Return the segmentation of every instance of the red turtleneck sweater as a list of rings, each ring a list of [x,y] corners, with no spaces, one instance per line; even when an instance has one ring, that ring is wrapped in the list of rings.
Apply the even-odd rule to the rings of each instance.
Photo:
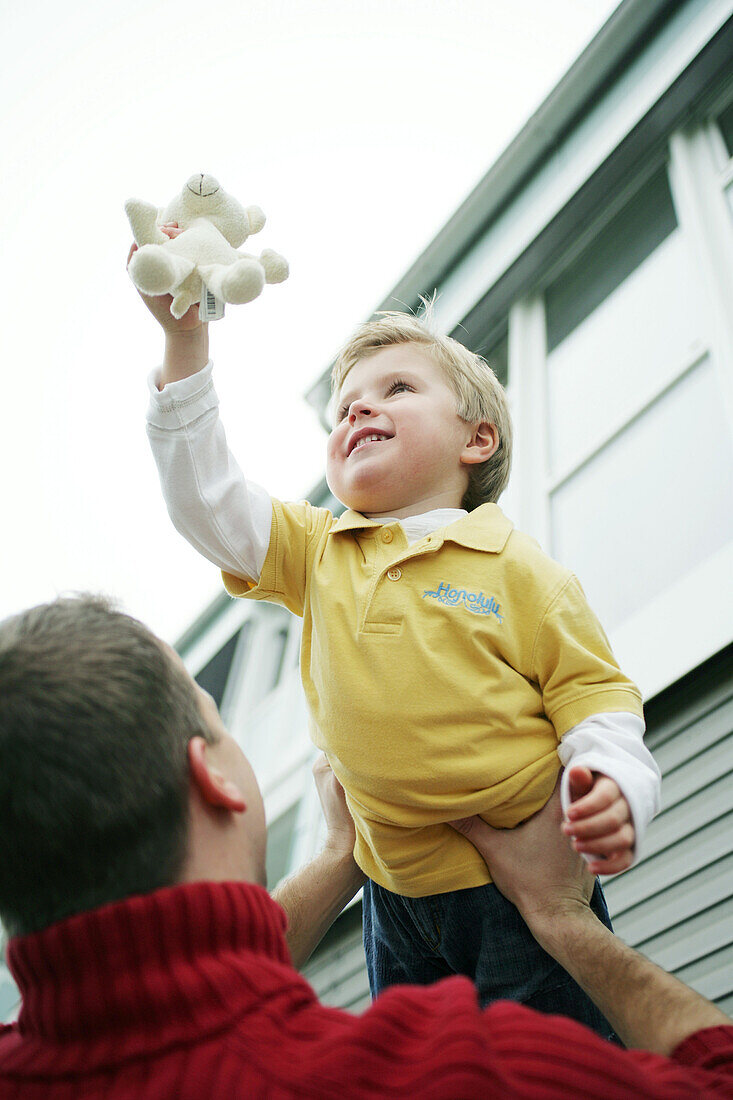
[[[355,1100],[361,1097],[488,1097],[628,1099],[733,1096],[733,1027],[710,1028],[687,1039],[670,1060],[642,1052],[620,1052],[571,1020],[540,1015],[517,1004],[500,1003],[480,1012],[471,983],[454,977],[429,988],[392,988],[360,1017],[322,1006],[290,963],[284,936],[285,914],[261,887],[243,883],[200,883],[174,887],[75,916],[41,932],[9,942],[8,962],[24,998],[18,1023],[0,1028],[0,1097],[4,1100],[102,1100],[317,1097]]]

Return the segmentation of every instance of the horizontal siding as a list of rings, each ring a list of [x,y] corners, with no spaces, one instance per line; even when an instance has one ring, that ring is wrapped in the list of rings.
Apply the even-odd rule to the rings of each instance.
[[[688,836],[682,829],[676,843],[671,843],[653,855],[647,848],[644,856],[637,865],[623,875],[606,883],[604,887],[614,918],[618,919],[630,908],[656,895],[675,883],[684,881],[701,869],[721,860],[731,852],[733,827],[733,812],[713,821]]]
[[[315,953],[303,969],[303,974],[312,985],[319,997],[325,1004],[358,1012],[370,1004],[370,997],[361,932],[361,904],[357,903],[346,910],[332,927]]]
[[[663,810],[650,826],[642,858],[631,870],[605,883],[605,891],[616,931],[627,942],[728,1011],[733,1010],[733,667],[730,648],[665,693],[648,707],[648,742],[662,771]]]
[[[727,737],[733,727],[733,697],[725,697],[716,704],[704,707],[692,718],[672,728],[651,729],[646,738],[663,772],[671,774],[675,768],[690,758],[696,756]],[[679,736],[684,732],[684,737]]]
[[[619,914],[614,912],[615,928],[625,941],[639,947],[664,930],[671,929],[705,909],[723,902],[733,896],[733,854],[728,853],[722,860],[710,863],[666,889],[654,894]],[[613,896],[610,887],[606,891],[607,896]]]

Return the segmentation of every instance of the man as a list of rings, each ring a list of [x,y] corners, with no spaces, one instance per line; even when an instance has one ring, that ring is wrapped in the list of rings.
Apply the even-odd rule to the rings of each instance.
[[[467,821],[460,826],[490,860],[495,882],[517,905],[537,938],[593,997],[626,1043],[645,1046],[656,1053],[618,1050],[572,1021],[501,1002],[481,1013],[471,983],[459,976],[430,987],[391,988],[360,1017],[322,1006],[296,970],[362,879],[351,856],[354,836],[334,779],[322,766],[318,775],[330,832],[324,852],[271,898],[264,889],[265,823],[260,793],[248,762],[223,727],[212,700],[194,685],[177,656],[138,623],[95,599],[61,599],[0,624],[0,916],[11,935],[7,959],[23,995],[19,1023],[0,1029],[0,1096],[7,1098],[139,1098],[424,1096],[429,1097],[670,1097],[733,1096],[733,1026],[715,1007],[624,946],[599,923],[588,907],[590,879],[562,836],[539,818],[504,836]],[[542,815],[559,814],[554,799]]]

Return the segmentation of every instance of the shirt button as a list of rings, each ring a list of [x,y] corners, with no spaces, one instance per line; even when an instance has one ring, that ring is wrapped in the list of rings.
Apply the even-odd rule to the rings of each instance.
[[[396,581],[400,579],[402,574],[400,568],[391,568],[387,573],[387,577],[392,581]]]
[[[382,541],[385,543],[391,543],[393,540],[393,534],[391,530],[387,529],[382,532]]]

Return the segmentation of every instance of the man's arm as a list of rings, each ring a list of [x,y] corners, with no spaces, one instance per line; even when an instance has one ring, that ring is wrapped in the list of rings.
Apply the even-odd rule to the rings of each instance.
[[[272,893],[273,898],[283,907],[288,917],[286,936],[293,964],[298,968],[302,967],[335,919],[364,883],[365,877],[353,859],[355,836],[354,826],[346,804],[344,794],[325,757],[321,755],[314,765],[313,772],[328,828],[327,840],[323,851],[308,864],[279,885]]]
[[[669,1056],[681,1042],[697,1031],[722,1025],[731,1025],[731,1020],[710,1002],[625,944],[602,924],[589,909],[584,906],[564,919],[536,918],[530,926],[539,943],[570,973],[596,1004],[626,1045]]]
[[[623,943],[599,922],[588,906],[595,881],[581,857],[571,848],[561,833],[562,814],[558,790],[540,813],[513,830],[493,830],[477,817],[454,823],[486,860],[497,888],[516,905],[539,944],[566,969],[597,1005],[625,1044],[668,1056],[687,1037],[702,1029],[731,1024],[731,1020],[707,1000]]]

